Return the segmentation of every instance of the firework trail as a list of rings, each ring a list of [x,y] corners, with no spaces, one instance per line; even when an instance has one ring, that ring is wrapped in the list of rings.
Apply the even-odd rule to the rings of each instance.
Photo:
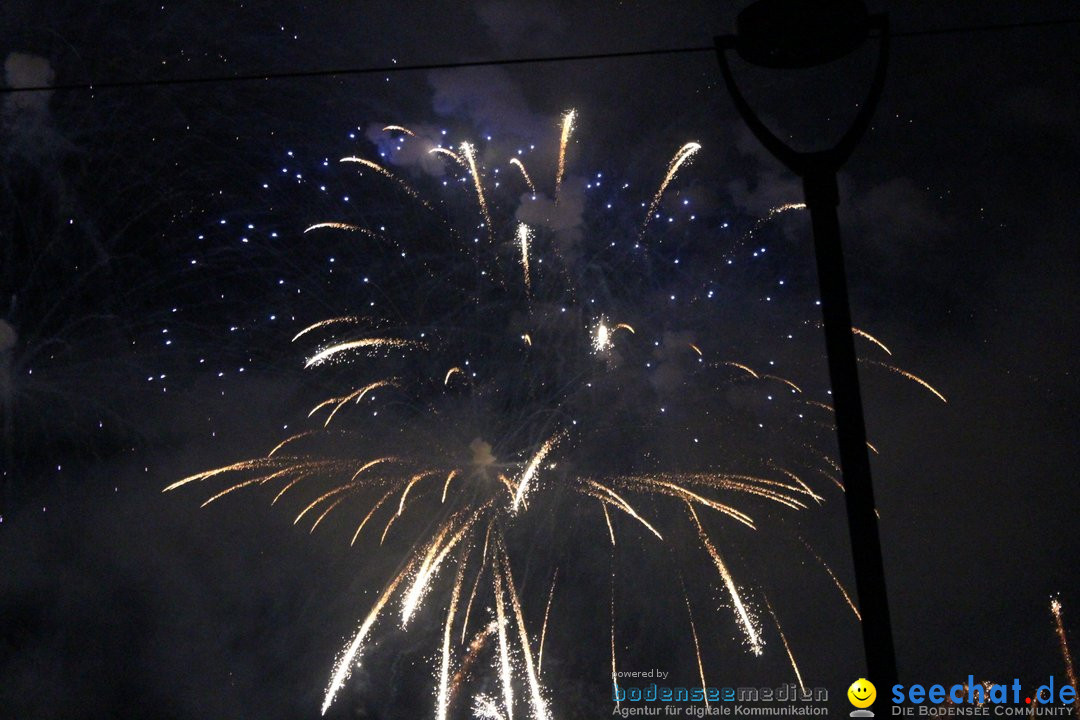
[[[724,362],[722,364],[742,370],[751,376],[756,379],[760,379],[761,376],[751,368],[743,364],[735,362]]]
[[[786,203],[772,208],[762,217],[757,220],[745,235],[744,240],[749,241],[753,240],[758,230],[778,216],[793,211],[806,209],[805,203],[798,202],[794,203]]]
[[[429,154],[443,155],[453,160],[454,162],[467,168],[467,164],[463,161],[462,157],[448,148],[436,147],[429,150]]]
[[[881,367],[900,375],[920,385],[939,398],[942,402],[947,403],[947,400],[944,395],[924,380],[910,372],[889,364],[871,360],[865,360],[864,362]]]
[[[340,353],[365,348],[377,349],[422,347],[422,343],[398,338],[364,338],[335,344],[321,350],[306,361],[305,367],[309,368],[321,365]]]
[[[522,652],[524,657],[534,720],[550,720],[550,714],[542,694],[533,660],[530,644],[517,592],[515,588],[508,557],[505,550],[500,544],[503,568],[506,575],[507,591],[510,597],[519,632],[519,637]]]
[[[325,715],[336,695],[348,679],[362,651],[363,645],[376,620],[395,590],[411,568],[411,564],[403,569],[385,589],[361,625],[345,650],[339,657],[335,665],[330,684],[326,691],[320,714]]]
[[[343,317],[331,318],[317,322],[306,327],[294,335],[291,342],[295,342],[302,337],[315,330],[334,325],[341,324],[358,324],[363,321],[361,318],[352,316],[345,316]],[[308,228],[306,232],[313,228]],[[328,225],[337,225],[335,223]]]
[[[733,608],[745,634],[746,640],[754,655],[760,656],[763,651],[763,641],[755,623],[751,618],[748,610],[739,593],[733,578],[715,546],[705,532],[692,505],[687,503],[687,508],[697,527],[702,544],[707,550],[723,580],[732,602]]]
[[[610,647],[611,669],[611,682],[617,689],[618,683],[618,679],[616,659],[615,628],[615,580],[614,563],[612,569],[610,585]],[[618,694],[616,692],[616,708],[619,708]]]
[[[681,147],[669,163],[667,172],[651,202],[640,230],[639,235],[644,236],[645,231],[659,204],[664,192],[673,179],[682,165],[701,149],[701,145],[695,142],[689,142]]]
[[[516,166],[519,170],[530,190],[534,195],[536,192],[536,188],[523,163],[517,158],[510,158],[509,164]]]
[[[706,708],[709,708],[707,685],[705,678],[704,670],[699,640],[688,595],[684,584],[680,576],[680,583],[682,586],[683,594],[688,614],[695,653],[704,700]]]
[[[504,707],[508,720],[513,720],[513,713],[514,697],[512,680],[513,676],[506,630],[507,621],[503,588],[503,575],[497,566],[493,570],[493,579],[496,604],[496,617],[499,646],[499,670],[502,687]]]
[[[532,288],[529,258],[529,253],[530,231],[526,224],[520,223],[518,226],[517,236],[521,255],[521,262],[523,277],[523,282],[527,293],[531,293]]]
[[[611,544],[613,548],[616,546],[616,542],[615,535],[609,512],[608,513],[607,505],[603,500],[599,501],[608,531]]]
[[[450,605],[448,610],[444,628],[440,677],[437,706],[437,720],[446,720],[449,707],[450,662],[451,658],[450,646],[451,638],[451,630],[460,595],[464,571],[464,563],[458,562],[458,569],[451,596]]]
[[[478,202],[490,240],[494,243],[494,230],[490,213],[484,192],[481,178],[477,166],[475,156],[475,149],[470,143],[465,142],[461,144],[461,151],[466,163],[473,182]]]
[[[852,332],[857,336],[862,337],[880,348],[887,354],[891,356],[892,354],[891,350],[880,341],[880,340],[866,332],[856,327],[852,327]]]
[[[1060,599],[1056,597],[1051,599],[1050,608],[1054,620],[1056,633],[1058,637],[1061,653],[1070,685],[1074,688],[1078,687],[1077,677],[1066,635],[1063,620],[1063,608]],[[1074,714],[1080,720],[1080,697],[1076,697],[1073,702],[1074,706]]]
[[[565,437],[565,433],[560,433],[550,438],[542,444],[528,464],[516,484],[517,488],[513,501],[513,510],[517,511],[527,495],[532,480],[536,475],[542,462],[559,441]]]
[[[769,613],[773,620],[778,632],[801,690],[805,692],[805,686],[799,669],[792,651],[778,619],[766,595],[765,603]]]
[[[846,603],[857,619],[861,622],[861,615],[856,605],[848,592],[829,566],[811,547],[806,541],[800,538],[800,540],[809,553],[815,558],[831,579],[843,597]]]
[[[562,122],[558,155],[558,159],[557,172],[555,180],[555,204],[557,205],[560,198],[562,182],[565,174],[565,162],[566,150],[570,136],[573,130],[576,114],[576,110],[569,110],[564,114]]]
[[[556,583],[558,575],[557,568],[553,575],[546,605],[538,650],[537,663],[537,673],[541,672],[542,666],[543,652],[552,603],[553,601]]]
[[[341,163],[356,163],[373,170],[379,174],[393,181],[407,194],[412,198],[423,205],[428,210],[434,212],[434,210],[419,194],[413,187],[396,175],[377,163],[363,158],[351,156],[340,159]]]

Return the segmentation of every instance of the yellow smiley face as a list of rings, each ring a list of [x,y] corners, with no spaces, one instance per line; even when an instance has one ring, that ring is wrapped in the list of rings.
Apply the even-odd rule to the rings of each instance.
[[[866,708],[873,704],[876,697],[876,689],[873,684],[864,678],[860,678],[853,683],[849,688],[847,693],[850,703],[857,708]]]

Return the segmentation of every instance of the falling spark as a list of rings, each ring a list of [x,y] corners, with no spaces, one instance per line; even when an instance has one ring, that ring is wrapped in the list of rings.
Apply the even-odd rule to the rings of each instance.
[[[427,592],[444,559],[472,526],[478,514],[474,513],[472,517],[463,522],[444,544],[443,540],[453,527],[453,521],[447,522],[442,530],[429,545],[409,588],[404,595],[402,603],[401,624],[403,628],[407,625]]]
[[[618,686],[618,678],[616,662],[615,627],[615,574],[613,565],[610,586],[610,640],[611,662],[611,682],[617,691]],[[620,709],[620,703],[618,699],[618,694],[616,691],[616,709]]]
[[[787,203],[771,208],[764,217],[758,219],[746,234],[745,239],[750,241],[754,236],[756,231],[779,215],[794,210],[801,210],[806,208],[805,203]]]
[[[212,496],[202,503],[199,507],[204,508],[211,503],[228,494],[236,490],[254,484],[259,483],[264,479],[259,477],[236,484],[225,489]]]
[[[450,158],[462,166],[467,167],[467,166],[459,155],[447,148],[439,147],[430,149],[428,154],[435,154],[444,155]]]
[[[833,572],[829,566],[811,547],[806,541],[800,538],[802,543],[810,554],[814,557],[829,576],[843,597],[845,601],[857,619],[861,622],[861,615],[856,605],[847,590]]]
[[[704,505],[725,514],[752,529],[756,529],[752,518],[744,513],[729,506],[707,498],[675,483],[660,479],[646,477],[641,480],[646,483],[653,486],[657,492],[679,498],[689,503],[694,502]]]
[[[790,380],[775,375],[765,374],[760,376],[763,379],[769,379],[777,381],[786,384],[797,392],[802,394],[802,391],[800,387]]]
[[[473,602],[476,596],[479,585],[484,572],[486,561],[486,557],[480,564],[466,606],[461,636],[461,641],[463,644],[466,633],[469,626],[469,619]],[[494,623],[493,622],[489,628],[492,633],[494,630]]]
[[[509,163],[518,167],[525,181],[532,193],[536,194],[536,189],[534,184],[526,170],[525,166],[523,164],[517,157],[510,159]]]
[[[422,347],[422,343],[396,338],[365,338],[332,345],[322,350],[307,360],[304,368],[314,367],[322,364],[332,357],[341,352],[363,348],[397,348]]]
[[[560,431],[544,442],[528,464],[517,482],[517,489],[514,496],[512,509],[516,512],[526,495],[532,480],[536,474],[542,461],[566,434]]]
[[[347,497],[342,496],[329,505],[319,516],[309,531],[309,534],[313,534],[315,530],[325,517],[334,509],[344,501]]]
[[[444,485],[442,493],[441,503],[445,503],[448,489],[451,482],[458,473],[456,469],[450,471],[447,476]]]
[[[275,453],[286,445],[303,438],[314,434],[318,431],[310,430],[295,434],[287,438],[274,447],[267,455],[268,458],[273,456]]]
[[[809,495],[812,499],[820,505],[824,502],[824,498],[815,492],[796,474],[784,468],[772,465],[778,470],[790,478],[803,489],[805,493]]]
[[[557,172],[555,182],[555,203],[557,206],[560,198],[561,187],[565,172],[565,160],[566,150],[573,127],[576,114],[576,110],[571,109],[563,115],[558,158]]]
[[[337,403],[324,422],[324,427],[328,427],[331,421],[341,408],[351,401],[355,401],[358,405],[367,394],[374,390],[385,387],[395,386],[397,383],[392,379],[375,381],[344,396],[327,401],[318,405],[310,411],[308,417],[311,417],[315,412],[328,404]]]
[[[426,477],[433,475],[434,471],[426,471],[413,476],[405,488],[400,499],[397,515],[399,516],[404,512],[407,497],[411,489],[417,482]]]
[[[927,382],[915,375],[907,371],[892,365],[876,361],[868,360],[868,363],[882,367],[900,375],[919,384],[939,398],[943,402],[947,403],[945,396]]]
[[[1055,623],[1055,628],[1059,641],[1060,649],[1070,683],[1073,688],[1078,687],[1078,682],[1063,622],[1063,608],[1059,598],[1055,597],[1051,600],[1050,607]],[[1080,697],[1074,697],[1074,714],[1080,720]]]
[[[386,501],[394,493],[395,489],[393,487],[378,501],[371,507],[357,528],[350,542],[350,546],[353,546],[363,528],[370,519],[375,513]]]
[[[355,634],[351,642],[337,660],[330,684],[327,689],[321,709],[321,714],[325,715],[336,695],[348,679],[353,669],[358,663],[358,656],[361,652],[365,640],[376,620],[392,594],[411,568],[410,562],[385,589]]]
[[[707,535],[691,504],[687,503],[687,507],[696,524],[702,544],[708,552],[722,578],[733,604],[737,618],[743,629],[748,642],[754,655],[759,656],[763,653],[763,642],[739,593],[733,578],[715,546]]]
[[[342,493],[352,488],[353,484],[349,483],[332,489],[324,493],[308,504],[296,517],[293,522],[293,525],[298,524],[301,519],[310,511],[326,500]]]
[[[653,198],[638,236],[644,236],[645,231],[659,204],[664,192],[682,165],[687,162],[702,146],[695,142],[688,142],[679,149],[670,162],[665,176]]]
[[[342,222],[321,222],[311,225],[304,229],[303,234],[306,234],[315,230],[322,229],[335,229],[355,232],[359,231],[364,232],[369,232],[358,226]]]
[[[256,469],[263,466],[262,462],[254,460],[246,460],[226,466],[188,476],[165,487],[162,492],[169,492],[187,484],[192,482],[201,481],[222,474],[230,472]]]
[[[291,342],[294,342],[308,333],[317,329],[336,324],[352,323],[355,324],[361,322],[360,318],[352,316],[342,316],[323,320],[308,326],[300,331],[292,338]]]
[[[474,717],[480,720],[506,720],[505,716],[500,712],[494,700],[490,697],[483,694],[475,696],[473,708]]]
[[[637,513],[631,505],[613,490],[595,481],[589,480],[588,484],[592,487],[611,497],[616,505],[626,513],[637,520],[654,534],[658,539],[663,540],[662,536],[656,529]]]
[[[703,353],[700,348],[696,345],[690,342],[689,347],[696,352],[699,357],[703,357]]]
[[[519,633],[519,639],[525,662],[526,676],[528,680],[534,720],[550,720],[550,716],[545,699],[543,697],[533,660],[532,653],[520,603],[514,584],[511,567],[504,547],[500,546],[506,578],[507,592],[510,598]]]
[[[382,132],[386,132],[395,131],[403,133],[409,136],[415,136],[414,132],[407,128],[399,125],[386,125],[382,130]]]
[[[865,339],[876,345],[889,355],[891,356],[892,354],[889,348],[884,345],[881,341],[868,333],[856,327],[852,327],[852,333]]]
[[[459,367],[456,366],[449,369],[446,374],[444,378],[444,385],[449,385],[450,380],[452,376],[456,373],[462,374],[464,377],[464,371]]]
[[[541,672],[544,646],[550,613],[552,605],[558,573],[557,567],[553,575],[548,598],[545,609],[544,619],[542,627],[538,651],[537,672]]]
[[[743,364],[735,362],[724,362],[722,364],[742,370],[749,374],[756,379],[760,379],[760,377],[754,370],[747,366]]]
[[[796,202],[794,203],[787,203],[770,209],[766,217],[770,219],[778,215],[789,211],[806,209],[806,203]]]
[[[530,231],[528,227],[525,223],[520,223],[518,227],[517,235],[520,250],[524,284],[527,292],[531,292],[531,280],[529,258]]]
[[[767,596],[765,596],[765,600],[766,606],[775,624],[783,645],[787,654],[801,690],[805,692],[806,689],[794,656],[784,632]]]
[[[493,572],[494,591],[496,598],[496,609],[499,645],[500,676],[502,684],[504,704],[507,714],[508,720],[513,720],[513,698],[512,675],[506,631],[507,620],[505,611],[502,574],[496,560]]]
[[[685,585],[683,585],[683,593],[688,613],[692,636],[702,689],[706,708],[709,707],[707,686],[704,673],[703,664],[700,646],[689,598],[686,593]],[[680,584],[682,580],[680,576]]]
[[[602,509],[606,524],[609,531],[610,539],[613,548],[616,544],[615,536],[609,513],[607,509],[607,503],[603,500],[598,500]]]
[[[396,183],[402,190],[429,210],[433,210],[429,204],[417,192],[413,187],[393,173],[375,162],[362,158],[351,156],[340,159],[341,163],[356,163],[373,170]]]
[[[451,630],[460,595],[461,586],[463,581],[464,563],[459,562],[446,619],[444,629],[437,709],[437,720],[446,720],[448,709],[448,692],[450,665],[450,648]]]
[[[469,142],[463,142],[460,147],[463,154],[466,160],[469,171],[473,181],[480,209],[483,216],[486,228],[488,229],[489,239],[494,240],[492,221],[484,193],[480,176],[476,164],[474,147]]]
[[[810,405],[823,409],[830,413],[835,413],[834,408],[830,405],[818,401],[812,400],[806,400],[805,402]]]

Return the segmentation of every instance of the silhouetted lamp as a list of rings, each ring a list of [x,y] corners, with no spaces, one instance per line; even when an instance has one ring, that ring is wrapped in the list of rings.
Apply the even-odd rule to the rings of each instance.
[[[867,666],[867,675],[888,702],[888,689],[896,682],[897,672],[870,469],[837,212],[838,198],[836,174],[868,127],[883,88],[889,49],[888,23],[885,15],[870,15],[860,0],[757,0],[737,15],[736,35],[715,38],[718,59],[725,82],[738,111],[758,140],[780,161],[802,178],[806,200],[811,216],[839,448]],[[851,126],[833,148],[798,153],[772,133],[750,107],[739,90],[727,58],[732,49],[747,63],[772,69],[802,69],[820,66],[845,57],[864,46],[873,31],[878,39],[877,65],[868,93]]]

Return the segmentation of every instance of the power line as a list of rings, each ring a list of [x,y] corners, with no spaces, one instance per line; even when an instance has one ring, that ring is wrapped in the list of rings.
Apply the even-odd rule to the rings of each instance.
[[[271,72],[228,75],[214,75],[136,80],[123,80],[0,88],[0,94],[52,91],[94,90],[243,82],[382,74],[435,70],[553,63],[715,52],[715,45],[553,56],[541,56],[470,61],[344,68],[281,72]],[[1080,18],[1064,18],[1059,19],[971,26],[959,26],[890,32],[890,38],[909,38],[1073,25],[1080,24]]]

